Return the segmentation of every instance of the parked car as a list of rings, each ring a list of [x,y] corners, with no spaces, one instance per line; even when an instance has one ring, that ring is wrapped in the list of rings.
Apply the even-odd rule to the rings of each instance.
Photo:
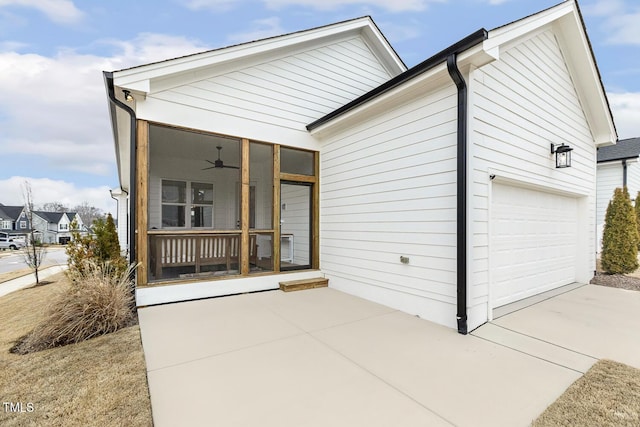
[[[25,242],[16,238],[10,237],[4,233],[0,233],[0,249],[4,250],[7,249],[16,250],[25,247]]]

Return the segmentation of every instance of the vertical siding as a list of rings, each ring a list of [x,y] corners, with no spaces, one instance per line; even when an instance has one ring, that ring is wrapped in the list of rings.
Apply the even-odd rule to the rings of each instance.
[[[533,184],[551,191],[568,192],[585,196],[587,201],[580,232],[586,237],[580,258],[582,275],[590,268],[593,272],[593,255],[595,248],[595,145],[561,51],[553,33],[545,31],[502,53],[500,60],[472,72],[470,78],[470,102],[471,126],[470,135],[472,162],[470,190],[472,247],[470,303],[470,327],[474,328],[486,321],[489,301],[489,239],[490,173],[525,184]],[[555,169],[555,157],[550,154],[550,145],[552,143],[567,143],[574,148],[571,169]]]
[[[323,270],[335,288],[453,327],[455,323],[456,176],[456,90],[452,84],[435,92],[426,94],[397,106],[382,116],[374,117],[324,142],[321,157],[321,261]],[[400,262],[400,255],[410,258],[408,266]]]

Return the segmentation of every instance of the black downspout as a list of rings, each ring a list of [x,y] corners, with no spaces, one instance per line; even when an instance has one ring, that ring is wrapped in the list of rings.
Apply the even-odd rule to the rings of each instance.
[[[627,161],[625,158],[623,161],[622,159],[623,171],[623,187],[627,187],[627,174],[628,176],[627,167]]]
[[[458,332],[464,335],[468,334],[467,311],[467,88],[464,78],[457,66],[457,53],[453,53],[447,57],[447,69],[458,90],[457,105],[457,205],[456,213],[457,231],[457,319]]]
[[[103,72],[105,83],[108,91],[108,95],[110,103],[110,109],[112,117],[112,124],[114,123],[116,105],[128,113],[130,117],[130,182],[128,195],[129,195],[129,234],[128,238],[129,248],[129,261],[133,263],[137,260],[136,247],[136,228],[136,211],[135,207],[136,203],[136,158],[136,144],[137,122],[135,111],[130,107],[116,98],[113,80],[113,73],[109,72]],[[117,128],[113,126],[114,137],[117,141]]]

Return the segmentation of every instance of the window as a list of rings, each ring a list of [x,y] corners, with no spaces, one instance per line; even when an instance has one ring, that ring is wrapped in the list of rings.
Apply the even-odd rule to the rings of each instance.
[[[11,221],[7,221],[5,220],[0,223],[2,229],[10,229],[12,228],[12,224]]]
[[[181,227],[190,227],[194,228],[209,227],[213,227],[213,184],[209,183],[167,180],[162,180],[162,228]],[[189,219],[188,224],[186,214],[189,211]],[[187,193],[191,196],[187,200]]]
[[[314,154],[313,152],[284,147],[281,147],[280,154],[281,152],[281,172],[311,176],[315,174],[314,159]]]
[[[211,184],[193,182],[195,183],[191,183],[191,227],[212,227],[213,223],[213,185]]]
[[[59,230],[64,231],[68,230],[68,224],[64,223],[60,223],[62,224],[59,224]]]
[[[22,229],[26,229],[27,227],[27,222],[23,220],[24,221],[20,221],[20,228]]]

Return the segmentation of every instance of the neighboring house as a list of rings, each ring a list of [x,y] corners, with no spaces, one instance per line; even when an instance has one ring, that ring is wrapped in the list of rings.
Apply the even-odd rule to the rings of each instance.
[[[24,236],[30,232],[30,225],[25,210],[24,206],[6,206],[0,203],[0,232],[6,233],[11,237],[15,237]]]
[[[493,309],[573,282],[588,283],[595,269],[596,235],[596,148],[617,142],[615,127],[578,6],[573,0],[490,31],[480,30],[408,70],[369,17],[104,74],[113,128],[121,190],[119,218],[128,218],[128,248],[131,259],[142,263],[137,272],[137,304],[146,305],[278,288],[279,281],[326,276],[334,288],[446,325],[464,334],[493,318]],[[551,153],[552,143],[573,149],[571,168],[556,168],[563,155]]]
[[[42,237],[42,243],[50,243],[66,244],[71,240],[72,236],[71,222],[75,219],[78,223],[78,230],[83,231],[84,225],[81,218],[77,213],[71,212],[55,212],[33,211],[33,221],[34,229],[38,231]]]
[[[640,188],[640,138],[631,138],[618,141],[616,145],[605,147],[598,149],[597,158],[597,205],[596,216],[598,243],[597,248],[600,252],[606,212],[609,202],[612,199],[615,189],[626,186],[629,192],[631,199],[634,200]]]

